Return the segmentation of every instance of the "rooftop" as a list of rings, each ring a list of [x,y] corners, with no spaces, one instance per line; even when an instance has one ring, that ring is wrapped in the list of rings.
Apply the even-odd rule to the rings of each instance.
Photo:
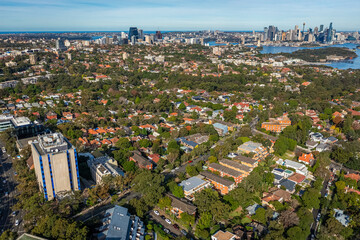
[[[184,191],[190,191],[199,186],[200,186],[207,183],[203,180],[197,177],[192,177],[188,179],[183,181],[178,185],[181,186],[184,188]]]
[[[33,143],[38,151],[42,155],[49,153],[55,153],[62,152],[71,148],[71,145],[61,133],[49,133],[51,134],[46,134],[38,136],[38,138],[35,142],[34,140]]]
[[[15,117],[17,118],[12,118],[11,120],[13,123],[15,127],[19,127],[24,126],[32,124],[31,123],[30,119],[26,117]]]

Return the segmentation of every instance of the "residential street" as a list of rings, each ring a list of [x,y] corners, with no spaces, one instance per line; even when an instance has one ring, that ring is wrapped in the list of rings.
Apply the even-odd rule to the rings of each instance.
[[[19,233],[23,233],[23,223],[22,221],[23,217],[23,213],[20,211],[17,212],[15,216],[12,216],[12,212],[11,208],[16,202],[15,198],[17,193],[16,188],[15,190],[16,185],[15,178],[14,180],[15,172],[12,166],[12,159],[5,153],[0,152],[0,158],[0,187],[1,185],[0,192],[0,210],[1,214],[0,221],[0,231],[2,232],[8,229],[10,229]],[[19,219],[19,225],[15,227],[15,221]],[[1,142],[0,144],[0,149],[4,146]]]

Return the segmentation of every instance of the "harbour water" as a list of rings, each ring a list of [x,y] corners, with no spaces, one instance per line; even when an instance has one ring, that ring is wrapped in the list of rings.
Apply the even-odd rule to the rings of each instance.
[[[349,43],[344,43],[346,44],[341,44],[328,46],[314,47],[310,48],[310,49],[314,49],[330,47],[345,47],[351,49],[355,49],[355,51],[358,56],[359,57],[354,58],[352,62],[353,63],[341,62],[335,62],[327,64],[326,65],[339,69],[360,69],[360,49],[356,48],[357,44]],[[266,54],[287,53],[291,53],[298,50],[305,49],[309,49],[309,47],[299,47],[279,46],[263,46],[263,51],[262,49],[261,53]]]
[[[345,47],[351,49],[355,49],[355,51],[358,56],[359,57],[352,59],[352,63],[344,62],[336,62],[325,64],[324,65],[330,66],[339,69],[360,69],[360,49],[356,48],[359,44],[347,43],[343,44],[340,44],[328,46],[312,47],[302,47],[280,46],[262,46],[263,48],[260,52],[263,54],[268,54],[287,53],[291,53],[298,50],[305,49],[314,49],[330,47]],[[216,46],[227,45],[223,43],[208,42],[209,46]],[[234,43],[235,46],[238,43]]]

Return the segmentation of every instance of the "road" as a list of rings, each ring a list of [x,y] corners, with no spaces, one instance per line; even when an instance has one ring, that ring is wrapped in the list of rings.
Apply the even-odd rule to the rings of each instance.
[[[14,178],[15,172],[12,166],[12,158],[7,155],[7,153],[4,153],[0,150],[0,165],[1,163],[0,170],[0,187],[1,185],[0,192],[0,209],[1,213],[0,222],[0,231],[2,232],[9,229],[20,234],[24,232],[23,225],[23,221],[22,221],[24,214],[22,211],[18,211],[15,216],[12,216],[12,207],[16,203],[16,199],[15,199],[17,192],[15,188],[17,184]],[[15,220],[19,220],[20,224],[17,226],[15,226]],[[0,149],[5,145],[0,142]]]
[[[319,223],[317,220],[317,217],[320,212],[321,214],[321,210],[322,206],[321,205],[319,209],[313,209],[312,214],[313,214],[314,222],[311,226],[311,231],[310,229],[311,235],[313,234],[316,235],[316,231]],[[330,181],[330,177],[328,177],[324,180],[323,185],[323,186],[320,192],[321,193],[321,197],[325,197],[326,191]],[[308,238],[311,239],[311,237]]]

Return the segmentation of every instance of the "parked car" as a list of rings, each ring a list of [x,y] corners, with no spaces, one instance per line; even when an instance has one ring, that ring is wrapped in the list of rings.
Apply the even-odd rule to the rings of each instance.
[[[165,222],[169,224],[172,224],[171,220],[167,219],[165,219]]]
[[[170,232],[170,230],[165,228],[164,231],[164,232],[169,234]]]
[[[13,211],[11,215],[14,216],[16,216],[17,212],[15,211]]]
[[[186,237],[187,233],[186,231],[182,229],[180,232],[184,235],[185,235]]]
[[[176,229],[179,229],[179,226],[176,224],[175,224],[172,226]]]
[[[15,226],[18,226],[19,225],[19,221],[18,218],[15,222]]]
[[[160,215],[160,213],[156,210],[154,210],[154,212],[156,215]]]
[[[166,219],[165,216],[161,215],[160,218],[164,220]]]

